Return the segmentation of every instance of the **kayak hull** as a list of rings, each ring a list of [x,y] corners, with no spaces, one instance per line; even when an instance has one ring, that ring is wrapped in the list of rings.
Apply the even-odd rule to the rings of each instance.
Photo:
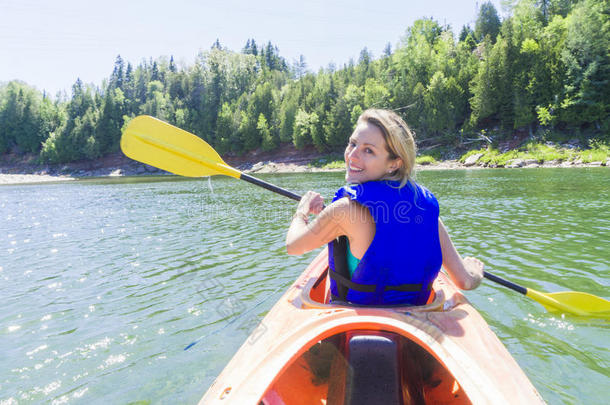
[[[424,398],[427,403],[473,403],[477,404],[522,403],[535,404],[544,402],[519,366],[481,316],[442,272],[433,285],[434,294],[427,305],[415,307],[359,307],[329,303],[328,256],[325,248],[273,307],[214,382],[199,404],[292,404],[418,403]]]

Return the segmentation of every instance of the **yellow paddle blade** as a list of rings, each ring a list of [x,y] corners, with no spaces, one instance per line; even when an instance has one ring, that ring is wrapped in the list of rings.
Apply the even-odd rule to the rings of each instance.
[[[150,116],[143,115],[132,119],[123,133],[120,144],[123,153],[130,158],[178,175],[190,177],[199,177],[215,175],[226,175],[240,179],[241,172],[227,165],[213,148],[202,139],[195,135]]]
[[[580,292],[571,291],[550,293],[543,293],[528,288],[526,295],[538,302],[551,312],[561,312],[575,315],[593,317],[605,319],[610,319],[610,301],[604,299],[591,294]]]

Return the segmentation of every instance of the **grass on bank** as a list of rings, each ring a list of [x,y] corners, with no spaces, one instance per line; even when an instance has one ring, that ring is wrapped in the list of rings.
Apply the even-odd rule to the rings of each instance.
[[[554,144],[530,142],[519,148],[502,153],[497,148],[484,148],[476,150],[472,150],[463,155],[459,160],[463,164],[468,157],[477,154],[483,154],[477,161],[477,164],[482,164],[490,166],[505,166],[512,160],[518,159],[525,160],[534,160],[538,163],[548,162],[552,161],[557,162],[571,161],[584,163],[599,162],[604,162],[610,158],[610,146],[604,143],[596,141],[590,141],[590,149],[572,149],[568,147],[560,146]]]
[[[437,163],[437,161],[433,156],[429,155],[422,155],[416,157],[416,164],[423,165],[427,165]]]
[[[329,154],[331,155],[326,155],[314,160],[309,163],[309,166],[312,167],[324,169],[341,169],[345,167],[345,163],[343,157],[338,154]]]

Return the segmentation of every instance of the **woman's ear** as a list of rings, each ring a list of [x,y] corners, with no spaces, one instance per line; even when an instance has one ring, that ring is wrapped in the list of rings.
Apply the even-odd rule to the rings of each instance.
[[[399,169],[401,167],[403,163],[401,158],[397,157],[390,162],[389,169],[389,173],[392,173]]]

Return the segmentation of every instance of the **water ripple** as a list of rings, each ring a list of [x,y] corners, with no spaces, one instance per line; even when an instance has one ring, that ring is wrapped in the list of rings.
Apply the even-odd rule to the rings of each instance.
[[[286,256],[282,242],[296,203],[231,179],[212,179],[213,192],[206,181],[167,178],[94,180],[57,184],[1,187],[0,214],[6,231],[0,237],[0,280],[11,287],[2,289],[3,312],[0,316],[0,352],[4,355],[0,376],[1,401],[75,403],[98,401],[121,403],[136,401],[191,403],[197,401],[254,326],[312,259],[316,252],[299,257]],[[575,169],[530,171],[424,172],[417,178],[439,198],[442,216],[461,254],[482,257],[490,270],[526,286],[546,291],[579,290],[606,297],[610,280],[610,226],[607,172]],[[467,294],[549,403],[596,402],[600,387],[606,387],[610,362],[607,347],[608,324],[554,317],[533,301],[487,281],[480,288]],[[275,184],[301,193],[312,188],[330,197],[342,183],[342,173],[299,175],[277,175],[270,178]],[[206,338],[186,353],[182,348],[202,335]]]

